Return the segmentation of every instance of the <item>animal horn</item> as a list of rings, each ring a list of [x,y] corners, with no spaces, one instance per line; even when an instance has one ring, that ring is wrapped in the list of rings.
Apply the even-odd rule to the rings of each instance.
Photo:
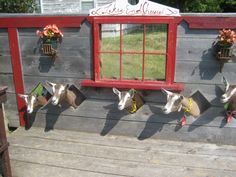
[[[135,94],[135,89],[130,89],[129,92],[131,96],[131,98],[133,98]]]
[[[224,84],[226,88],[227,91],[228,89],[230,84],[229,83],[225,77],[223,75],[222,79]]]
[[[24,98],[28,97],[28,95],[22,94],[18,94],[19,97]]]
[[[162,92],[168,95],[172,95],[173,93],[163,88],[161,88]]]
[[[56,85],[56,84],[46,80],[45,82],[46,84],[47,85],[51,87],[54,85]]]

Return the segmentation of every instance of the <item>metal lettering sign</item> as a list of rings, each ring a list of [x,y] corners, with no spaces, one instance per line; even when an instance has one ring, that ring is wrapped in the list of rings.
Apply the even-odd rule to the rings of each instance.
[[[180,16],[179,11],[178,9],[170,7],[156,3],[146,0],[139,0],[137,4],[136,5],[132,5],[127,1],[129,0],[115,0],[117,1],[100,7],[95,8],[90,10],[90,16]]]

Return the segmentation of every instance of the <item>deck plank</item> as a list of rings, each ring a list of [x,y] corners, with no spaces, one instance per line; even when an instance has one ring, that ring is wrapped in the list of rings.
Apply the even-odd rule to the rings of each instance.
[[[161,140],[149,139],[141,141],[133,137],[116,136],[112,135],[101,136],[99,134],[80,132],[60,130],[52,131],[49,133],[45,133],[42,128],[35,128],[29,129],[31,130],[26,131],[22,128],[18,129],[16,134],[11,137],[11,142],[15,144],[16,143],[22,144],[24,138],[24,145],[32,143],[36,143],[39,141],[57,141],[61,143],[76,143],[82,145],[95,146],[114,147],[126,149],[135,149],[143,151],[146,150],[156,150],[168,152],[185,153],[189,153],[189,152],[193,153],[197,151],[199,153],[197,154],[206,155],[231,156],[236,157],[236,150],[235,146],[227,145],[221,145],[205,143],[193,142],[173,141]],[[37,142],[31,142],[35,140]]]
[[[64,168],[56,166],[29,162],[25,162],[16,160],[12,160],[13,177],[50,177],[55,175],[57,177],[121,177],[123,176],[108,174],[100,173],[82,170],[75,169],[69,168]]]
[[[101,136],[97,134],[57,130],[51,131],[45,133],[42,128],[32,128],[26,132],[22,127],[9,136],[10,148],[10,153],[13,170],[13,176],[22,177],[43,177],[55,175],[60,177],[69,176],[105,176],[127,176],[131,177],[170,176],[231,176],[236,176],[236,146],[211,144],[207,143],[197,143],[176,141],[172,141],[149,139],[143,141],[130,137],[109,135],[107,136]]]

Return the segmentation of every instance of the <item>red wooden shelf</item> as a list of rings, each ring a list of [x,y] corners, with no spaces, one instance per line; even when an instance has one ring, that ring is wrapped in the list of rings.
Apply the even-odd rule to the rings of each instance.
[[[178,83],[168,84],[164,82],[156,82],[158,83],[153,82],[149,82],[135,81],[137,82],[131,81],[110,81],[101,81],[87,80],[83,80],[81,84],[82,86],[99,87],[108,87],[125,88],[131,88],[147,90],[159,90],[162,88],[164,88],[170,90],[175,90],[180,91],[184,89],[184,84]]]

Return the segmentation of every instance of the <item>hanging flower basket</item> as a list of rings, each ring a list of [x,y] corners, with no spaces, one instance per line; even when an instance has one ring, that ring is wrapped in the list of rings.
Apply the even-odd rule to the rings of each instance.
[[[235,32],[230,29],[224,29],[219,31],[217,46],[217,59],[223,61],[227,61],[231,59],[233,55],[233,49],[232,47],[233,45],[236,41],[236,36]]]
[[[44,27],[43,31],[41,31],[37,30],[36,34],[39,36],[42,44],[42,53],[46,55],[56,56],[55,55],[57,54],[58,44],[61,43],[63,35],[62,33],[55,24],[51,25],[47,25],[46,27]]]
[[[232,46],[234,45],[224,45],[218,44],[218,48],[217,57],[218,60],[227,61],[231,59],[233,55],[233,50]]]
[[[56,39],[48,39],[44,41],[43,40],[42,47],[42,53],[46,55],[55,55],[57,52],[58,45],[59,41]]]

